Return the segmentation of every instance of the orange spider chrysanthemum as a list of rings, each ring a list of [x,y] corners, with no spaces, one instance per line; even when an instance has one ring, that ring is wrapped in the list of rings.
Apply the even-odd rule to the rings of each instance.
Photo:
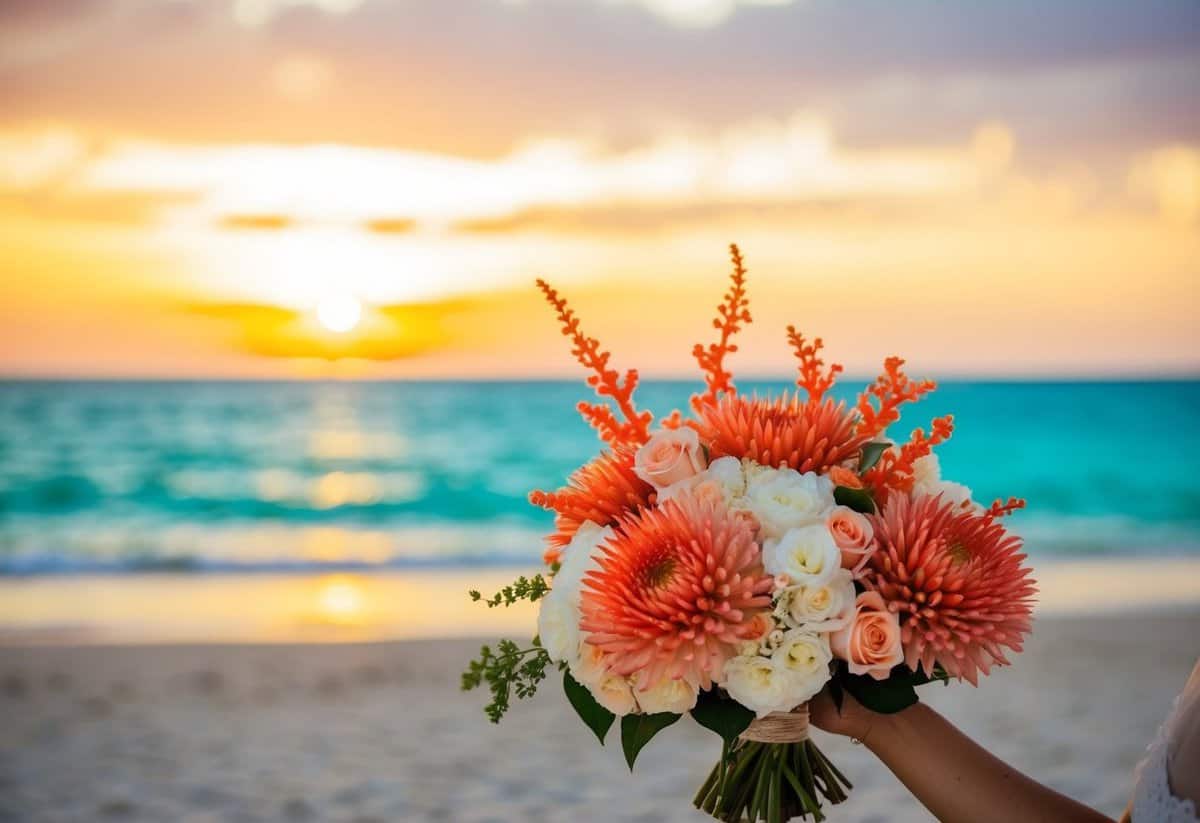
[[[653,487],[638,477],[634,471],[634,450],[625,447],[602,453],[599,457],[577,469],[569,478],[567,485],[555,492],[533,491],[529,498],[531,503],[545,509],[555,511],[555,532],[547,538],[548,547],[543,558],[547,565],[559,561],[562,547],[566,546],[583,523],[590,521],[602,526],[612,525],[629,513],[649,504],[654,492]]]
[[[709,449],[712,459],[727,456],[751,459],[763,465],[775,467],[789,467],[801,472],[823,472],[856,456],[866,439],[855,432],[856,420],[853,410],[829,398],[816,402],[803,402],[797,395],[786,392],[775,398],[749,398],[743,395],[724,395],[716,403],[699,408],[696,426],[702,441]]]
[[[950,674],[976,684],[979,671],[987,675],[991,666],[1008,664],[1004,649],[1021,651],[1024,635],[1031,630],[1031,607],[1036,588],[1026,565],[1020,538],[1008,532],[991,511],[980,514],[958,510],[939,496],[924,495],[913,499],[903,494],[890,494],[880,514],[871,517],[879,549],[872,554],[863,582],[868,588],[878,591],[900,617],[906,664],[915,671],[918,664],[930,675],[936,662]]]
[[[639,688],[649,689],[666,679],[684,679],[705,689],[721,677],[725,660],[737,654],[738,643],[761,632],[761,621],[756,618],[771,607],[772,578],[763,568],[751,525],[716,503],[685,496],[623,519],[602,551],[598,569],[586,575],[581,601],[581,629],[592,634],[588,641],[605,651],[611,670],[624,676],[637,675]]]

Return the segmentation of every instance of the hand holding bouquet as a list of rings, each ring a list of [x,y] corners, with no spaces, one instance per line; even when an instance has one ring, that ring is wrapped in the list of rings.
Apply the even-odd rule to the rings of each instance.
[[[694,347],[707,389],[692,398],[690,418],[675,411],[653,430],[653,415],[634,406],[637,371],[620,376],[557,292],[539,280],[597,394],[612,401],[578,405],[607,447],[556,492],[533,492],[531,502],[556,513],[544,558],[550,575],[520,580],[488,601],[493,606],[525,599],[539,602],[538,637],[525,650],[509,640],[485,649],[463,676],[464,689],[488,683],[493,699],[487,710],[494,722],[505,713],[512,693],[529,697],[554,663],[562,670],[566,698],[602,742],[618,716],[624,753],[631,768],[639,751],[654,735],[687,714],[722,737],[721,757],[695,798],[695,804],[718,819],[782,822],[796,816],[823,819],[820,801],[841,802],[851,785],[809,739],[806,702],[827,687],[837,705],[846,691],[874,712],[896,712],[916,701],[915,687],[933,680],[965,679],[972,683],[1020,647],[1029,630],[1033,585],[1018,539],[1003,528],[1001,517],[1024,505],[1016,498],[981,508],[961,484],[942,480],[933,447],[951,436],[952,418],[937,419],[898,445],[885,436],[903,406],[936,388],[932,382],[910,380],[895,357],[852,407],[826,396],[842,367],[822,362],[821,344],[788,327],[788,339],[798,363],[798,392],[765,399],[738,394],[724,363],[735,335],[750,319],[741,254],[732,246],[733,281],[714,321],[718,342]]]

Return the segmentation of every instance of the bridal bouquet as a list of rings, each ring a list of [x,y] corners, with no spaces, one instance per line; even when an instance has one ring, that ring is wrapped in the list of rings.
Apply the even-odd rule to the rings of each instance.
[[[611,403],[580,403],[578,409],[607,445],[601,455],[578,469],[561,490],[532,493],[531,502],[556,513],[544,558],[549,572],[520,580],[485,601],[493,607],[525,599],[539,603],[538,636],[526,648],[508,640],[485,648],[462,677],[465,690],[487,684],[493,698],[486,711],[495,723],[506,712],[512,695],[529,697],[554,666],[561,670],[565,697],[602,743],[619,716],[621,745],[630,768],[647,741],[686,714],[722,737],[721,757],[695,797],[694,804],[720,820],[783,821],[796,817],[822,819],[822,799],[838,804],[851,785],[809,738],[806,703],[825,687],[839,708],[846,692],[876,712],[896,712],[917,701],[915,687],[936,680],[976,680],[1023,645],[1035,590],[1018,538],[1006,530],[1000,518],[1025,505],[1015,498],[980,507],[965,486],[942,479],[933,448],[951,436],[952,417],[938,418],[900,443],[886,437],[901,408],[936,388],[932,381],[909,379],[899,357],[886,360],[883,373],[850,406],[826,396],[842,367],[821,360],[822,343],[788,327],[787,337],[798,364],[797,391],[770,398],[738,394],[724,359],[738,349],[731,339],[750,318],[742,257],[734,245],[732,283],[713,323],[719,339],[693,349],[707,387],[691,399],[691,416],[674,411],[654,429],[654,416],[634,405],[637,371],[617,372],[558,292],[539,281],[596,393]]]

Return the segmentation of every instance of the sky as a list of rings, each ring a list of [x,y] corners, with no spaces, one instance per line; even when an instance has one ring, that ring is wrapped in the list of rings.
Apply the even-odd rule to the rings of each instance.
[[[1200,371],[1200,57],[1200,5],[1192,1],[679,0],[28,0],[0,4],[0,375],[16,377],[558,377],[577,371],[533,280],[542,276],[559,286],[620,365],[667,377],[693,374],[692,343],[710,338],[712,312],[725,287],[728,242],[738,241],[747,259],[753,322],[732,365],[740,374],[786,375],[792,362],[783,332],[788,322],[825,339],[830,356],[858,376],[875,372],[885,355],[903,354],[920,373],[948,376],[1197,375]]]

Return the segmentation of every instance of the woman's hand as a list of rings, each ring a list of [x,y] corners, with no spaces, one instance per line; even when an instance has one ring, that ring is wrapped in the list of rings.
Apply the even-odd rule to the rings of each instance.
[[[826,688],[809,702],[810,723],[823,731],[855,738],[867,745],[939,820],[955,823],[1009,823],[1014,820],[1032,823],[1111,823],[1110,819],[1024,776],[973,742],[928,706],[919,702],[893,714],[880,714],[865,708],[848,693],[844,693],[840,712]]]
[[[809,702],[810,722],[819,729],[828,733],[846,736],[864,742],[875,727],[884,717],[863,707],[856,699],[847,692],[843,692],[841,711],[837,708],[829,691],[826,687]]]

